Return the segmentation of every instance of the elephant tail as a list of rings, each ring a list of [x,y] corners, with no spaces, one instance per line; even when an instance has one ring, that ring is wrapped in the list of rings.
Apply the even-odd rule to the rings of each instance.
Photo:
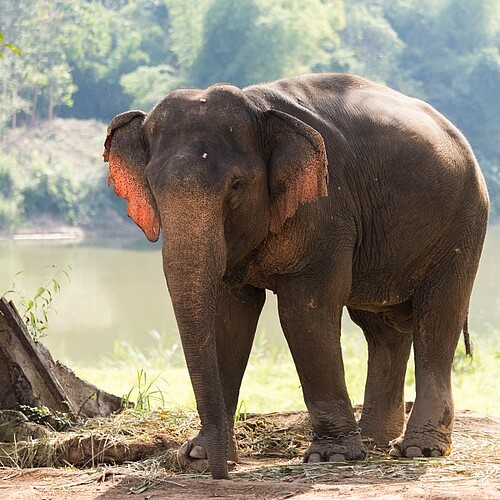
[[[462,329],[463,331],[466,354],[471,358],[473,357],[473,345],[471,342],[468,327],[468,315],[467,315]]]

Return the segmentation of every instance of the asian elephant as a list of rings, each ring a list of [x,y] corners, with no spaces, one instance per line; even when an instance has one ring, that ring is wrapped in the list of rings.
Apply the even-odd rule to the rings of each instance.
[[[190,458],[208,458],[213,478],[228,478],[227,459],[237,460],[233,429],[233,419],[244,372],[267,288],[277,294],[280,321],[296,366],[313,427],[312,440],[304,459],[309,462],[364,459],[366,452],[360,435],[370,436],[379,444],[392,444],[392,454],[405,457],[448,455],[454,415],[450,378],[453,355],[468,313],[469,301],[487,226],[489,202],[484,180],[472,151],[462,133],[428,104],[367,80],[346,74],[311,74],[243,88],[220,83],[204,90],[188,89],[172,91],[149,112],[129,111],[114,117],[108,128],[104,157],[109,163],[109,181],[119,196],[128,200],[128,213],[152,242],[163,232],[163,268],[175,312],[202,425],[199,435],[184,445],[180,451]],[[345,384],[340,341],[342,312],[344,305],[365,334],[370,352],[362,417],[357,424]],[[416,399],[404,433],[404,377],[412,343],[415,357]]]

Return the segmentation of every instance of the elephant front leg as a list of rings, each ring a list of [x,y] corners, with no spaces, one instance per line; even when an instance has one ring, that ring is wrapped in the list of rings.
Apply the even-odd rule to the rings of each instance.
[[[369,438],[375,444],[379,446],[388,446],[390,441],[398,437],[403,432],[405,416],[404,388],[406,369],[412,343],[412,335],[408,332],[399,331],[387,324],[380,315],[371,312],[349,309],[351,319],[362,328],[364,334],[368,344],[368,367],[362,415],[359,424],[363,436]]]
[[[278,299],[280,320],[296,366],[301,383],[305,401],[310,414],[313,429],[312,442],[304,457],[304,462],[321,462],[351,460],[363,460],[366,456],[366,449],[363,445],[345,383],[343,363],[340,342],[340,328],[342,303],[303,282],[296,282],[289,278],[286,283],[279,284]]]
[[[228,433],[228,460],[238,462],[237,444],[234,435],[234,418],[238,401],[240,387],[251,349],[259,317],[265,301],[265,291],[248,286],[241,289],[232,290],[223,285],[219,289],[217,305],[216,324],[217,353],[219,374],[223,390],[226,413]],[[197,436],[185,442],[179,450],[180,455],[185,459],[207,460],[207,453],[203,435],[201,431]],[[200,462],[197,467],[204,468],[205,462]]]

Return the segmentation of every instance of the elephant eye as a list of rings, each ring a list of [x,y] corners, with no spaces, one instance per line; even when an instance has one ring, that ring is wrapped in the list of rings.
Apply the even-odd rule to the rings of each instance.
[[[228,204],[231,210],[236,209],[240,204],[242,202],[244,190],[244,184],[242,180],[237,178],[232,181],[228,197]]]
[[[231,187],[232,191],[235,192],[239,191],[243,189],[243,183],[240,179],[236,179],[232,182]]]

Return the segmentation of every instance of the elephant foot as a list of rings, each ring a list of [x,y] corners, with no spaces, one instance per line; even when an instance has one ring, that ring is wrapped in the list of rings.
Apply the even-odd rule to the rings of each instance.
[[[398,438],[403,433],[405,418],[405,411],[404,404],[401,399],[401,404],[390,404],[385,406],[365,404],[358,424],[360,428],[363,439],[368,440],[370,444],[380,448],[389,448],[390,442]]]
[[[451,440],[434,438],[428,435],[424,435],[420,434],[420,440],[418,435],[414,435],[413,437],[406,437],[407,434],[390,442],[391,448],[389,454],[394,457],[410,458],[427,457],[444,457],[449,455],[451,451]]]
[[[385,449],[389,447],[391,442],[399,437],[403,429],[403,423],[398,422],[393,425],[387,425],[379,426],[381,425],[368,424],[360,420],[359,425],[361,429],[361,434],[364,441],[370,443],[370,445]]]
[[[359,432],[357,432],[353,435],[348,436],[326,437],[318,437],[313,434],[313,441],[307,450],[304,457],[304,462],[308,463],[329,462],[341,462],[349,460],[363,460],[367,457],[367,452],[365,447],[361,440]]]
[[[184,442],[180,447],[177,452],[179,463],[182,468],[194,470],[198,472],[204,472],[209,470],[208,458],[204,439],[202,435],[198,434],[197,436]],[[236,448],[236,442],[233,436],[230,440],[228,451],[228,461],[233,462],[238,462],[238,456]]]

